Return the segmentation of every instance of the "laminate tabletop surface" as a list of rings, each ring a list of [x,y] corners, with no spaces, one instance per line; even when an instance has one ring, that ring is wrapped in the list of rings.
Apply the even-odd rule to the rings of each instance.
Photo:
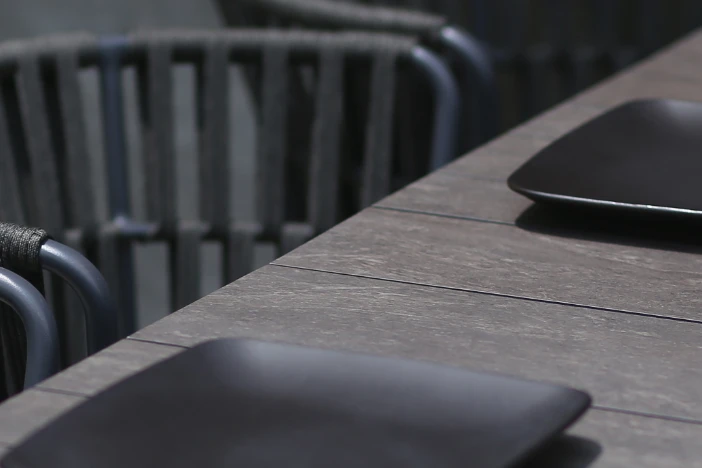
[[[418,359],[568,385],[588,391],[594,398],[593,408],[568,431],[569,441],[591,453],[590,466],[609,467],[702,466],[702,255],[702,245],[691,235],[673,236],[637,227],[612,229],[571,216],[557,217],[507,188],[506,178],[540,149],[597,115],[629,100],[657,97],[702,101],[702,32],[698,32],[499,137],[440,170],[390,196],[287,255],[146,328],[0,405],[0,449],[8,449],[60,414],[117,381],[200,342],[222,337],[244,337]]]

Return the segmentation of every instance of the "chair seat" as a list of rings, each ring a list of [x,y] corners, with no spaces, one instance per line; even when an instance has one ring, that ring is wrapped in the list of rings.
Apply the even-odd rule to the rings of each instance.
[[[8,454],[1,464],[5,467],[39,468],[44,467],[180,467],[283,466],[326,467],[494,467],[511,466],[550,440],[585,412],[591,400],[585,393],[563,387],[417,362],[252,341],[228,339],[203,344],[156,365],[116,385],[56,420]]]

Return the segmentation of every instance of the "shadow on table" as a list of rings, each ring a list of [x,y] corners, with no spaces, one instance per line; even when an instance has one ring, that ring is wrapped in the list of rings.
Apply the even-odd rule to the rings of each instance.
[[[602,451],[601,447],[597,442],[584,438],[565,434],[560,436],[548,445],[533,455],[524,463],[520,465],[520,468],[582,468],[589,467],[598,458]]]
[[[583,240],[589,240],[638,247],[642,247],[691,253],[702,253],[702,220],[692,220],[662,215],[648,216],[629,214],[618,212],[594,209],[552,206],[535,204],[521,214],[516,221],[517,226],[528,231]]]

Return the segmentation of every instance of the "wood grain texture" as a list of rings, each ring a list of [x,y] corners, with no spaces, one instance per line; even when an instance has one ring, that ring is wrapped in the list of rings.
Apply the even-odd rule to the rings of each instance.
[[[283,265],[475,291],[547,301],[551,301],[698,321],[702,320],[702,299],[699,294],[699,286],[702,282],[702,256],[684,252],[625,245],[532,232],[514,227],[418,214],[371,209],[356,216],[274,263]]]
[[[466,176],[462,168],[458,166],[452,171],[441,171],[435,175],[398,192],[378,203],[377,207],[463,218],[512,224],[528,209],[533,205],[532,201],[508,189],[504,180],[480,179]]]
[[[244,337],[412,358],[566,384],[591,391],[597,405],[633,411],[702,420],[702,371],[696,364],[702,357],[702,326],[683,322],[469,293],[451,290],[269,266],[138,332],[135,336],[143,339],[189,346],[219,337]]]
[[[142,342],[133,340],[122,340],[87,359],[40,383],[38,388],[58,390],[77,393],[88,396],[93,395],[151,365],[182,352],[182,348]]]
[[[40,390],[30,389],[4,402],[0,407],[0,443],[14,445],[35,431],[46,425],[65,412],[85,401],[85,397],[46,392]]]
[[[590,468],[654,468],[678,466],[693,467],[702,467],[702,445],[698,443],[702,438],[702,426],[618,413],[592,410],[567,433],[599,444],[602,450]],[[562,463],[553,466],[564,466]]]

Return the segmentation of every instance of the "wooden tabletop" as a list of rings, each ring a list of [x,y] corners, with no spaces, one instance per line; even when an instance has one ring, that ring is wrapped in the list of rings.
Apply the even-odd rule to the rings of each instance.
[[[636,98],[663,97],[702,101],[702,33],[695,33],[659,54],[500,137],[449,166],[391,196],[288,255],[143,330],[0,406],[0,447],[10,447],[53,418],[120,379],[195,344],[218,337],[246,337],[420,359],[565,384],[590,391],[595,406],[569,433],[602,449],[594,466],[620,467],[702,466],[702,255],[694,244],[624,232],[584,231],[576,219],[548,220],[531,202],[507,189],[506,178],[523,162],[557,138],[615,105]]]

